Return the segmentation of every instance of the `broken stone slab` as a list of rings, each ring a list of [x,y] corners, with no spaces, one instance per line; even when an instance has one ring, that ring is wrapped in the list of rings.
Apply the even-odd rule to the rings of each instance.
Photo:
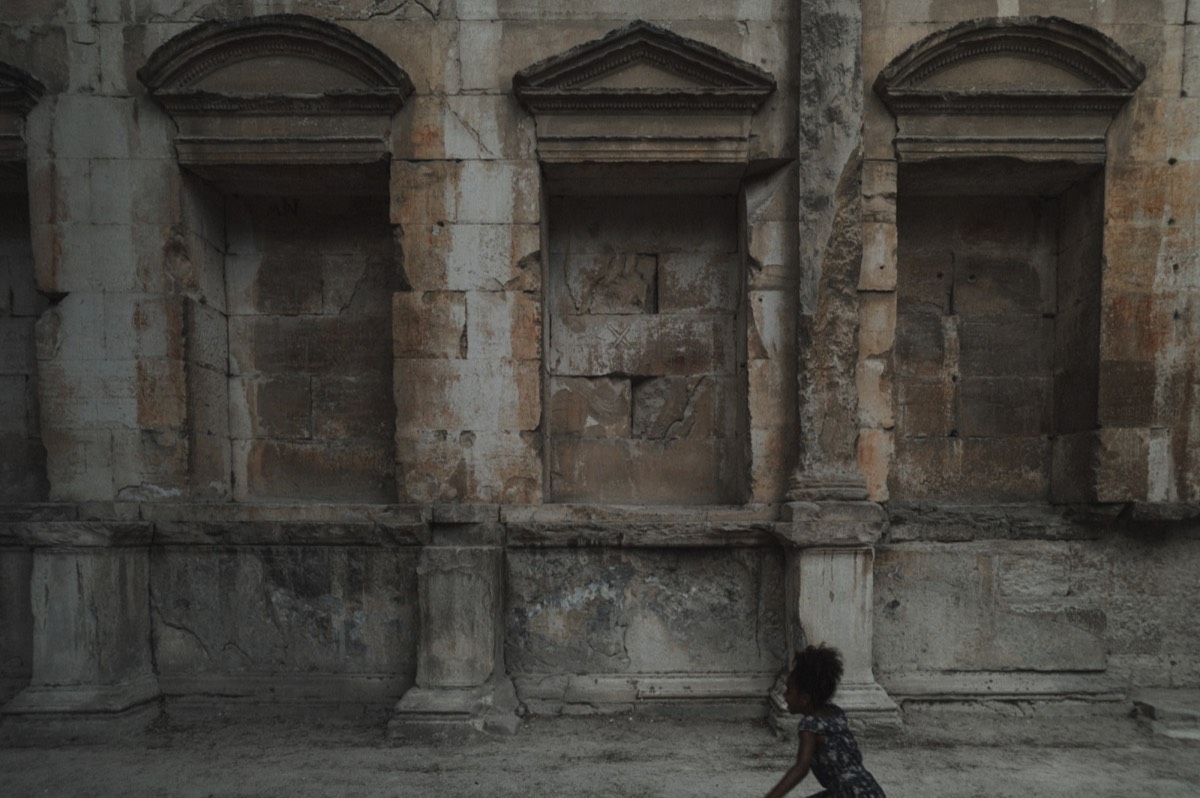
[[[1192,689],[1149,689],[1136,691],[1132,697],[1137,718],[1148,725],[1154,733],[1168,737],[1185,740],[1200,741],[1200,690]]]

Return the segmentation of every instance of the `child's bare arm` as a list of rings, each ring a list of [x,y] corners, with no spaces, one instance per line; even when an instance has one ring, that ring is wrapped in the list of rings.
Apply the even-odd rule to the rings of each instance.
[[[771,791],[767,794],[766,798],[781,798],[802,781],[809,771],[817,742],[816,735],[807,731],[801,731],[796,761],[789,769]]]

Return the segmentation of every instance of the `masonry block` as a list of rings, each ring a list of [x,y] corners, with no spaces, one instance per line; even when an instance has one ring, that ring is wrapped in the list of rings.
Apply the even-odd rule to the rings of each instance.
[[[778,361],[752,360],[747,364],[747,400],[750,429],[761,431],[774,430],[777,434],[793,425],[796,411],[795,399],[796,381],[794,369],[783,367]],[[737,401],[729,397],[726,401]],[[755,458],[759,454],[755,448]],[[738,396],[736,389],[733,396]]]
[[[1099,432],[1096,473],[1096,500],[1102,502],[1116,502],[1146,500],[1148,494],[1150,475],[1149,463],[1150,451],[1150,435],[1148,430],[1140,428],[1101,428]]]
[[[551,377],[549,387],[549,403],[550,425],[555,435],[609,438],[629,438],[632,414],[630,381],[625,378],[599,377]]]
[[[677,314],[668,316],[615,315],[552,318],[549,363],[551,371],[564,375],[623,373],[649,376],[731,372],[735,355],[732,330],[733,320],[730,316]]]
[[[391,164],[391,223],[403,227],[407,238],[408,231],[419,231],[423,225],[456,220],[456,206],[454,193],[461,169],[460,165],[445,161],[410,162],[393,160]]]
[[[465,223],[492,224],[516,223],[534,224],[540,221],[540,170],[537,162],[532,160],[510,161],[463,161],[457,188],[457,211],[455,219]]]
[[[541,321],[541,303],[537,298],[518,292],[470,292],[466,299],[466,353],[469,358],[497,359],[540,360],[542,332]]]
[[[327,501],[389,503],[395,498],[394,459],[391,441],[384,442],[357,439],[347,442],[263,440],[233,441],[235,472],[235,499],[239,501],[270,500],[311,500],[318,497]]]
[[[183,361],[170,358],[142,358],[136,361],[137,379],[137,423],[141,429],[151,430],[181,429],[186,421],[186,408],[187,394],[186,369]]]
[[[399,359],[431,358],[450,358],[459,359],[465,357],[468,344],[466,294],[462,292],[428,291],[397,292],[393,297],[393,354]]]
[[[632,386],[632,414],[631,437],[643,439],[669,439],[686,438],[701,439],[726,437],[736,428],[740,380],[736,378],[671,376],[634,380]]]
[[[896,440],[896,454],[889,476],[890,493],[895,497],[940,499],[957,503],[985,501],[1002,502],[1043,501],[1049,489],[1050,444],[1040,438],[964,439],[901,439]]]
[[[46,472],[51,486],[50,499],[56,501],[110,500],[115,496],[113,484],[113,450],[112,433],[106,429],[71,429],[48,425],[42,429],[42,439],[47,451]]]
[[[895,291],[897,280],[897,229],[894,223],[870,221],[863,224],[863,255],[858,287],[860,291]]]
[[[859,358],[883,354],[891,350],[895,342],[896,330],[896,296],[890,293],[864,293],[859,298]]]
[[[391,381],[388,374],[365,374],[352,376],[316,377],[312,379],[312,433],[314,438],[332,441],[351,439],[392,440],[396,416]]]
[[[887,361],[877,358],[870,358],[858,362],[856,369],[856,384],[858,395],[859,424],[870,429],[889,429],[895,426],[892,383]]]
[[[1023,377],[963,377],[958,384],[958,404],[957,411],[958,433],[964,437],[1027,437],[1052,434],[1051,380],[1047,377],[1027,376]]]
[[[513,431],[537,429],[541,417],[540,370],[536,361],[446,360],[413,359],[396,361],[393,383],[395,387],[398,429]]]
[[[668,253],[657,255],[659,285],[658,308],[661,313],[679,312],[732,311],[736,309],[740,290],[740,269],[738,260],[723,253]]]
[[[230,407],[230,432],[234,438],[310,439],[313,435],[312,377],[299,375],[280,375],[276,376],[233,378],[229,383]]]
[[[734,500],[742,476],[733,470],[741,459],[736,453],[736,443],[731,439],[687,439],[645,440],[580,438],[556,441],[551,456],[550,466],[552,495],[556,501],[595,501],[605,503],[689,504],[724,503]]]

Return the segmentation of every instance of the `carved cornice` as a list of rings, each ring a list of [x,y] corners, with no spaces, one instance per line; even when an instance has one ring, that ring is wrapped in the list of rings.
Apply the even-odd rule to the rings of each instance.
[[[703,43],[682,37],[658,26],[640,20],[607,35],[531,65],[513,76],[513,89],[521,103],[533,113],[635,111],[725,113],[753,113],[775,89],[774,77],[756,66]],[[682,79],[684,86],[615,88],[600,85],[604,78],[641,63]]]
[[[414,89],[408,75],[385,54],[347,30],[327,22],[302,15],[272,15],[234,21],[211,21],[178,35],[157,49],[137,75],[177,123],[176,150],[180,162],[195,168],[237,165],[297,165],[375,163],[390,158],[390,120]]]
[[[169,40],[155,51],[137,75],[154,97],[170,112],[216,114],[278,112],[301,114],[340,113],[350,104],[356,109],[391,113],[400,108],[413,90],[412,82],[402,68],[376,48],[339,26],[306,16],[280,14],[233,21],[218,20],[202,24]],[[197,88],[197,84],[232,64],[281,56],[290,57],[330,67],[346,76],[346,86],[333,89],[281,92],[271,85]]]
[[[1079,114],[1114,115],[1133,93],[1144,78],[1145,68],[1111,39],[1090,28],[1063,19],[1051,17],[1016,17],[974,20],[934,34],[908,48],[882,71],[875,83],[875,91],[895,115],[914,114],[978,115]],[[1033,79],[1026,85],[988,85],[990,75],[977,76],[977,82],[961,85],[935,83],[936,77],[974,62],[984,74],[989,61],[1014,58],[1032,63],[1045,79]],[[1068,76],[1084,88],[1058,86],[1060,76]]]
[[[25,160],[26,154],[23,131],[25,117],[45,92],[45,87],[37,80],[19,68],[0,62],[0,163],[17,164]],[[18,176],[16,171],[9,169],[0,173],[6,184]]]
[[[31,110],[45,92],[45,87],[31,75],[16,67],[0,62],[0,114],[12,114],[23,117]]]

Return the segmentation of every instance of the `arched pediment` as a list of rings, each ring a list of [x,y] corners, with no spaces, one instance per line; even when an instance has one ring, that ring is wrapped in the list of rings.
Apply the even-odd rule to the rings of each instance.
[[[1062,157],[1095,160],[1103,154],[1103,136],[1111,119],[1130,98],[1146,74],[1143,66],[1115,42],[1091,28],[1055,17],[1014,17],[974,20],[928,36],[896,57],[878,76],[874,89],[900,123],[896,146],[904,158],[944,144],[952,151],[926,154],[971,154],[994,155],[1026,151],[1037,157]]]
[[[277,106],[306,106],[306,113],[350,105],[396,111],[414,88],[407,74],[383,53],[354,34],[331,23],[300,15],[273,15],[233,21],[212,21],[180,34],[158,48],[137,75],[167,110]]]
[[[910,47],[883,70],[874,87],[893,112],[923,110],[927,112],[977,109],[991,105],[1008,109],[1088,106],[1094,110],[1113,112],[1130,97],[1144,77],[1144,68],[1115,42],[1090,28],[1059,18],[1019,17],[975,20],[932,35]]]
[[[45,87],[37,80],[23,70],[0,61],[0,161],[10,162],[23,161],[25,157],[25,150],[23,134],[25,117],[45,92]]]
[[[240,20],[209,22],[178,35],[158,48],[137,75],[177,123],[176,148],[180,162],[196,167],[226,165],[373,163],[390,158],[390,119],[414,89],[406,72],[378,49],[337,25],[302,15],[271,15]]]

